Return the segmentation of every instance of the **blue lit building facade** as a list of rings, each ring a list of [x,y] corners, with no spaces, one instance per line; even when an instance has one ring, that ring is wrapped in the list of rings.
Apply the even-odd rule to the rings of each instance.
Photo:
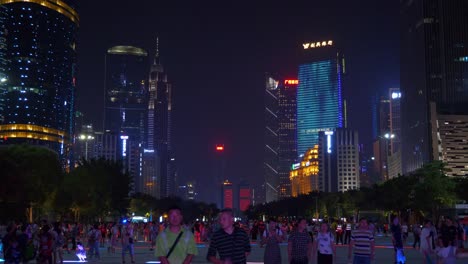
[[[318,144],[319,132],[332,130],[343,127],[342,84],[342,76],[344,72],[344,57],[335,46],[333,41],[324,41],[320,42],[308,43],[303,44],[303,62],[299,67],[297,94],[297,151],[299,155],[303,155],[308,149]]]
[[[25,143],[45,146],[57,152],[66,168],[70,165],[71,152],[74,130],[76,74],[76,34],[79,24],[79,20],[74,1],[59,0],[55,1],[43,0],[0,0],[1,29],[0,40],[0,53],[3,53],[0,64],[1,76],[0,111],[0,137],[3,144]]]

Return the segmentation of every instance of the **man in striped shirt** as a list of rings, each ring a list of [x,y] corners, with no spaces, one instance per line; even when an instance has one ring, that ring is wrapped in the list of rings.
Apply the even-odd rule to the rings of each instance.
[[[228,208],[221,210],[219,218],[221,229],[214,233],[208,250],[207,259],[210,263],[223,264],[246,264],[246,257],[251,253],[251,248],[249,238],[246,232],[240,228],[234,226],[233,209]],[[218,253],[219,258],[216,257]]]
[[[351,241],[349,245],[348,256],[348,260],[351,264],[351,258],[353,249],[354,247],[354,253],[353,264],[369,264],[374,258],[374,237],[372,232],[369,228],[368,223],[366,218],[361,218],[359,222],[359,228],[353,231],[351,237]]]

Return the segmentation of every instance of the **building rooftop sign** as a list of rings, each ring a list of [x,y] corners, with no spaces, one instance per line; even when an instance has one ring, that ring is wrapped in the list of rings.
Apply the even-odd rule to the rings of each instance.
[[[305,43],[302,44],[304,49],[311,49],[323,47],[329,46],[333,46],[333,41],[331,40],[327,40],[329,41],[319,41],[315,42]]]

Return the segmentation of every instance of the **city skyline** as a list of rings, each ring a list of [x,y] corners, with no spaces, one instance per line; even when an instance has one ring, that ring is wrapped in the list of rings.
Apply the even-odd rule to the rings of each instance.
[[[281,72],[288,76],[297,76],[297,58],[303,43],[324,38],[339,41],[346,56],[349,79],[345,80],[346,90],[343,95],[348,99],[349,127],[359,129],[362,141],[370,137],[370,116],[365,105],[374,90],[398,87],[399,79],[399,5],[390,1],[379,2],[367,1],[358,7],[342,1],[333,1],[329,3],[277,5],[245,5],[241,3],[230,5],[200,5],[192,3],[181,6],[164,4],[155,9],[151,3],[144,2],[124,8],[118,4],[107,6],[103,3],[80,3],[79,8],[81,17],[80,42],[78,47],[80,67],[78,82],[79,88],[78,109],[83,111],[89,122],[98,124],[101,115],[95,106],[102,102],[100,96],[102,73],[102,55],[108,47],[119,45],[133,45],[148,50],[151,58],[157,35],[163,52],[162,58],[174,88],[174,142],[178,165],[179,176],[184,180],[197,180],[199,186],[209,183],[208,179],[214,156],[213,145],[220,143],[226,144],[227,177],[235,183],[245,178],[257,185],[262,180],[263,96],[264,72]],[[328,16],[332,11],[336,16]],[[107,11],[102,13],[104,5]],[[202,192],[199,198],[204,199]]]

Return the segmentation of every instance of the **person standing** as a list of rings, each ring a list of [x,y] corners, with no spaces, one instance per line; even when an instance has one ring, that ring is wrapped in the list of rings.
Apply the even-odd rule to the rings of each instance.
[[[401,225],[400,225],[398,216],[395,216],[392,222],[391,229],[392,238],[392,242],[394,247],[394,256],[395,262],[393,263],[398,263],[398,264],[406,262],[405,261],[403,247],[403,233]]]
[[[375,245],[374,238],[373,234],[371,230],[369,230],[368,223],[366,218],[361,218],[359,222],[359,228],[353,231],[351,237],[351,241],[348,248],[348,261],[351,262],[352,253],[354,252],[353,264],[369,264],[374,258],[374,253]]]
[[[315,254],[317,254],[317,264],[333,264],[333,260],[336,255],[336,247],[333,241],[333,236],[330,231],[328,224],[323,222],[320,226],[320,230],[317,235],[316,239],[313,244],[312,259],[315,259]]]
[[[289,263],[294,264],[307,264],[311,255],[312,249],[312,241],[309,234],[307,233],[306,228],[307,223],[305,219],[299,219],[296,230],[291,233],[288,242],[288,257]]]
[[[207,255],[207,260],[212,263],[221,264],[226,264],[230,263],[235,264],[245,264],[247,257],[251,251],[249,237],[246,232],[241,229],[234,226],[234,217],[232,209],[226,208],[220,211],[219,220],[221,227],[222,228],[213,234]],[[218,253],[219,258],[216,257]]]
[[[433,263],[432,258],[433,246],[434,238],[433,240],[434,235],[432,229],[432,225],[431,221],[427,220],[424,222],[424,226],[421,232],[421,236],[420,251],[421,252],[423,256],[423,260],[422,262],[423,264],[428,263]]]
[[[343,226],[341,222],[338,222],[336,229],[336,244],[338,245],[339,243],[343,244]]]
[[[345,233],[344,244],[349,244],[350,242],[351,234],[352,230],[352,226],[351,222],[347,222],[346,225],[345,229]]]
[[[100,233],[99,226],[98,224],[94,224],[94,225],[88,233],[89,256],[90,260],[93,256],[93,253],[97,259],[100,259],[99,244],[99,239],[101,235]]]
[[[134,230],[132,224],[130,224],[126,223],[122,228],[121,242],[122,248],[122,263],[125,263],[125,258],[127,250],[128,251],[130,256],[131,262],[131,263],[135,263],[134,258]]]
[[[279,244],[284,240],[284,235],[277,224],[277,222],[271,219],[268,224],[268,230],[265,230],[263,236],[262,234],[261,246],[266,245],[264,253],[264,264],[281,264],[281,252]]]
[[[413,233],[414,239],[413,248],[416,248],[416,245],[421,246],[421,239],[420,237],[421,233],[421,229],[418,223],[413,226]]]
[[[191,262],[194,255],[198,254],[194,236],[192,232],[182,227],[182,222],[183,218],[181,210],[179,207],[172,207],[168,210],[169,226],[156,237],[156,248],[155,255],[158,257],[162,264],[179,263],[187,264]]]

